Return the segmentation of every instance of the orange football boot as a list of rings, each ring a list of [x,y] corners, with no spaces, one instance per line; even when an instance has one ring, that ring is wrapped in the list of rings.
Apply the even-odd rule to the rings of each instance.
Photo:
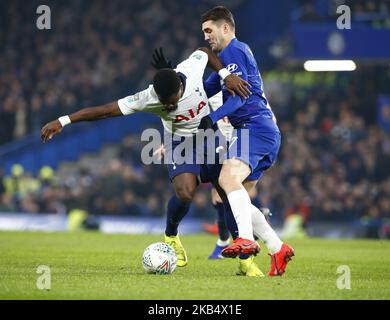
[[[260,247],[258,243],[256,241],[245,239],[238,237],[233,242],[233,244],[225,248],[221,253],[222,256],[225,257],[235,258],[241,254],[253,255],[257,255],[260,251]]]
[[[272,255],[270,253],[268,254],[271,258],[271,268],[268,274],[270,276],[282,276],[285,272],[288,262],[293,259],[291,258],[295,255],[294,253],[294,249],[288,245],[284,243],[283,242],[281,249],[276,253]]]

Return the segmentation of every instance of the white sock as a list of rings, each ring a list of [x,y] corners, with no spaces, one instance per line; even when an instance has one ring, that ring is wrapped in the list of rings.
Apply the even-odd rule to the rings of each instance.
[[[271,254],[275,254],[277,252],[281,249],[283,243],[280,239],[276,233],[268,223],[265,217],[261,211],[256,207],[252,205],[251,208],[253,230],[254,234],[262,240],[266,245],[268,249]]]
[[[230,205],[237,224],[238,228],[239,237],[250,240],[254,241],[251,214],[251,206],[252,206],[250,198],[246,190],[244,189],[240,189],[229,193],[227,196]]]
[[[228,246],[230,243],[229,239],[228,239],[224,241],[220,239],[218,239],[217,244],[218,246],[223,247]]]

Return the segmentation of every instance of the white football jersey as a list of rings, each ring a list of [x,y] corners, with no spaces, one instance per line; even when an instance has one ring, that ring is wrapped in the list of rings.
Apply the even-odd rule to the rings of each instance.
[[[197,50],[187,59],[178,65],[175,71],[183,74],[186,78],[186,82],[184,94],[179,100],[177,109],[169,113],[163,109],[163,106],[159,100],[152,84],[145,90],[118,100],[118,104],[121,111],[124,115],[129,115],[136,112],[147,112],[152,113],[160,117],[162,121],[165,130],[180,136],[189,136],[196,132],[201,119],[205,116],[209,114],[209,109],[208,100],[203,85],[203,74],[208,61],[208,56],[204,51]]]
[[[228,120],[226,116],[225,118],[221,119],[217,122],[218,127],[224,136],[229,140],[232,138],[234,128],[233,127]],[[223,105],[223,98],[222,91],[220,91],[220,92],[213,96],[213,97],[209,98],[209,103],[211,111],[211,112],[216,110]]]

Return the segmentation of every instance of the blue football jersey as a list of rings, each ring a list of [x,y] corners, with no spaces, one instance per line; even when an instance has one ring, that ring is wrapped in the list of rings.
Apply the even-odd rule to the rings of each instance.
[[[243,125],[254,126],[260,130],[266,132],[280,131],[277,126],[275,117],[264,94],[263,83],[256,61],[251,50],[248,45],[234,38],[224,50],[220,52],[219,56],[224,65],[230,72],[239,76],[246,81],[252,86],[250,90],[253,94],[246,100],[237,97],[233,98],[226,89],[220,79],[219,75],[214,71],[204,83],[205,90],[208,96],[222,89],[224,105],[216,111],[210,114],[211,119],[215,122],[221,117],[227,115],[231,123],[235,127],[239,127]],[[231,107],[234,105],[240,107]]]

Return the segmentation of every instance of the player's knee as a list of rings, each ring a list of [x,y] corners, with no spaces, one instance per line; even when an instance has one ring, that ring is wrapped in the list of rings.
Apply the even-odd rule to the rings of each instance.
[[[195,189],[187,186],[183,186],[176,189],[176,195],[180,201],[187,203],[191,203],[193,199],[195,193]]]
[[[225,193],[227,195],[231,192],[235,190],[241,189],[243,187],[239,177],[230,175],[228,174],[221,174],[218,180],[218,183]]]

